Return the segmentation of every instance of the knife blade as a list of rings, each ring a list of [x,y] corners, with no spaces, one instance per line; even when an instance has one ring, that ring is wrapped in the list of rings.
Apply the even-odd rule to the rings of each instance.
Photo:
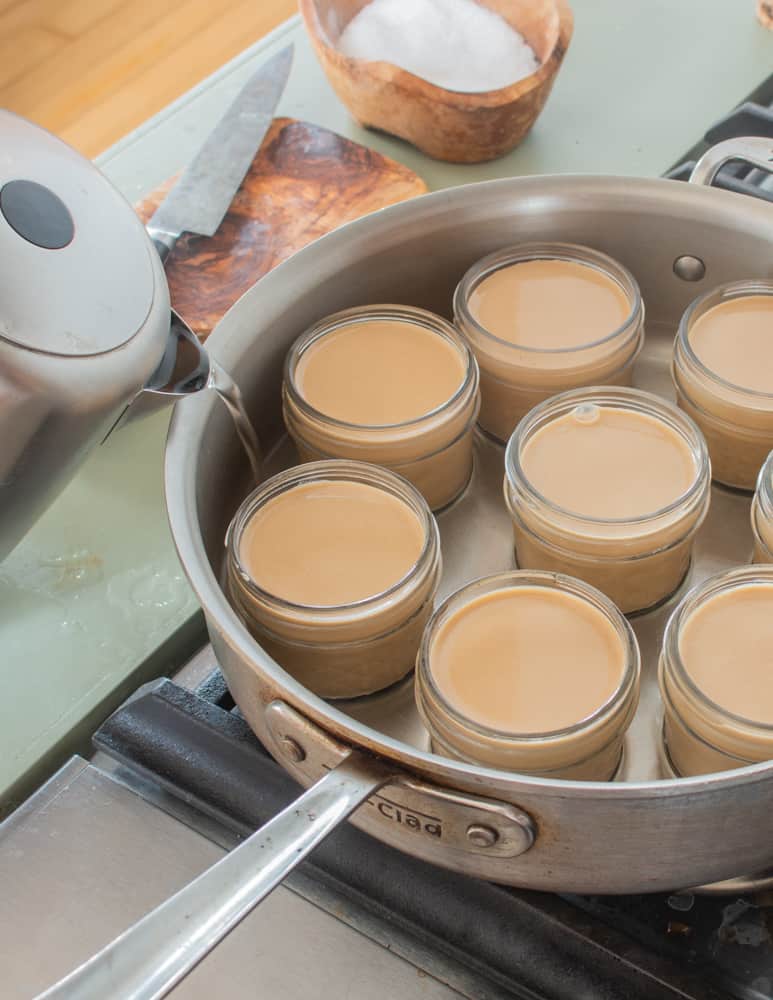
[[[244,178],[272,122],[274,113],[288,78],[293,57],[292,43],[259,68],[246,83],[229,108],[148,222],[145,226],[164,262],[183,232],[211,237],[216,232]]]

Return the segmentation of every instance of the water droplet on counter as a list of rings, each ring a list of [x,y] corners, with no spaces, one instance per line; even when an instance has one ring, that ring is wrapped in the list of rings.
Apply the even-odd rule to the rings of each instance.
[[[118,608],[137,630],[142,631],[170,620],[187,601],[189,592],[182,573],[172,573],[157,563],[143,568],[133,568],[111,579],[107,588],[107,598],[110,604]]]
[[[156,608],[163,609],[178,604],[179,590],[174,579],[165,574],[156,572],[148,576],[139,578],[130,586],[129,593],[131,602],[139,608]]]
[[[81,548],[66,553],[39,559],[39,567],[52,571],[51,582],[56,590],[65,590],[76,589],[86,584],[98,582],[103,579],[103,559],[85,548]]]
[[[46,598],[60,604],[76,599],[83,588],[102,581],[104,576],[104,565],[102,557],[85,548],[73,548],[63,552],[59,550],[48,551],[16,550],[4,564],[4,572],[0,574],[0,588],[7,586],[12,593],[25,593]]]
[[[72,618],[65,618],[60,621],[58,626],[61,632],[66,635],[70,635],[79,633],[84,634],[87,632],[86,626],[80,620]]]

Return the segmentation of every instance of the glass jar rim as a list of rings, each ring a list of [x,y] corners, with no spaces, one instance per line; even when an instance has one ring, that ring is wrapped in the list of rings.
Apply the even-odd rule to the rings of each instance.
[[[652,393],[628,387],[591,386],[567,391],[556,395],[537,405],[522,418],[507,443],[505,454],[506,480],[511,487],[520,486],[531,499],[575,523],[595,526],[624,525],[639,525],[653,522],[678,510],[704,491],[708,492],[710,481],[710,461],[706,443],[696,424],[686,413]],[[562,415],[582,403],[634,410],[665,421],[685,442],[695,459],[696,469],[694,480],[686,490],[671,502],[658,510],[634,517],[614,518],[602,518],[579,514],[563,507],[547,498],[533,485],[524,472],[520,458],[520,449],[530,435],[550,421],[552,415]],[[544,423],[538,423],[544,417]]]
[[[758,474],[755,491],[751,508],[751,525],[755,543],[765,556],[764,560],[773,563],[773,551],[760,530],[759,518],[763,518],[773,524],[773,451],[772,449],[763,463]]]
[[[676,345],[684,354],[689,362],[704,376],[711,382],[754,400],[773,400],[773,392],[765,392],[745,387],[729,381],[711,369],[698,357],[689,341],[689,331],[695,320],[695,313],[702,308],[701,317],[724,302],[753,295],[773,296],[773,282],[762,279],[744,279],[717,286],[693,300],[682,315],[677,332]]]
[[[773,518],[773,450],[771,450],[759,471],[756,484],[755,494],[764,514],[769,518]]]
[[[457,284],[453,298],[454,313],[474,328],[476,333],[508,348],[533,354],[560,356],[594,349],[617,338],[634,323],[638,329],[644,321],[644,304],[638,284],[630,271],[612,257],[585,245],[561,242],[528,242],[497,250],[476,261],[465,273]],[[532,260],[563,260],[587,266],[603,273],[620,286],[631,302],[631,311],[621,325],[602,337],[584,344],[563,348],[542,348],[518,344],[497,336],[480,324],[469,309],[468,302],[471,294],[479,284],[497,270]]]
[[[754,543],[763,552],[763,557],[762,562],[769,562],[773,563],[773,551],[762,536],[757,523],[757,519],[760,514],[759,505],[753,501],[751,509],[751,524]]]
[[[434,561],[439,552],[439,534],[436,521],[428,505],[417,489],[405,478],[390,470],[368,463],[344,459],[330,459],[302,464],[283,471],[262,483],[243,500],[230,522],[226,536],[226,544],[236,573],[249,594],[276,609],[330,618],[349,612],[357,615],[365,613],[393,597]],[[269,501],[301,485],[335,480],[361,483],[390,493],[408,506],[417,517],[424,533],[424,544],[416,560],[402,577],[385,590],[357,601],[333,605],[301,604],[287,600],[259,586],[246,570],[241,559],[240,542],[244,530],[256,512]]]
[[[675,678],[699,705],[750,730],[762,732],[773,737],[773,723],[760,722],[733,712],[717,703],[704,692],[687,671],[679,647],[679,637],[683,626],[689,618],[703,603],[740,585],[757,584],[773,586],[773,564],[754,564],[740,567],[714,575],[691,589],[673,611],[666,624],[663,641],[664,658],[662,687],[667,690],[667,674],[672,672]]]
[[[466,584],[447,597],[433,613],[424,631],[417,659],[417,675],[418,687],[425,683],[433,698],[452,719],[462,727],[470,728],[488,738],[505,742],[529,744],[533,743],[558,742],[577,734],[614,715],[615,709],[624,703],[630,692],[635,688],[640,672],[640,653],[637,641],[629,622],[609,598],[591,585],[568,575],[539,570],[512,570],[483,577]],[[568,593],[588,603],[602,613],[614,628],[623,646],[625,664],[620,682],[607,700],[589,715],[570,726],[544,732],[522,733],[494,729],[463,714],[446,699],[436,683],[430,667],[430,653],[434,634],[442,621],[476,597],[502,590],[516,589],[520,586],[535,587]]]
[[[403,304],[382,303],[373,305],[352,307],[327,315],[305,330],[294,342],[286,356],[284,364],[284,384],[292,402],[304,415],[341,429],[377,431],[398,431],[419,426],[449,409],[463,398],[477,383],[477,362],[468,343],[448,320],[428,310]],[[381,424],[354,423],[330,416],[313,406],[304,397],[297,386],[295,375],[301,357],[316,341],[340,328],[368,320],[393,321],[418,325],[444,338],[457,349],[465,366],[463,379],[452,395],[433,409],[413,418],[395,423]]]

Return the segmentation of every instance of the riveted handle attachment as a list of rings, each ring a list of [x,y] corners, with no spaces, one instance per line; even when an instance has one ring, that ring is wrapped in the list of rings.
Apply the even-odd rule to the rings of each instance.
[[[534,844],[537,834],[536,825],[530,816],[518,806],[446,787],[411,774],[395,766],[388,782],[369,796],[354,818],[355,824],[385,841],[432,861],[465,869],[476,856],[492,864],[501,863],[525,853]],[[268,732],[263,738],[273,755],[304,784],[310,784],[345,759],[350,749],[286,703],[277,700],[267,705],[265,716]]]

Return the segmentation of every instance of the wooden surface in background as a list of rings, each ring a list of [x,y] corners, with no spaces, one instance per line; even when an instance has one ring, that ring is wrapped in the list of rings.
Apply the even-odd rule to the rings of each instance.
[[[46,127],[92,158],[296,12],[296,0],[51,0],[0,0],[0,104]]]
[[[426,184],[407,167],[319,126],[286,118],[276,118],[226,216],[213,238],[183,235],[165,264],[173,304],[200,337],[205,338],[231,305],[259,278],[306,244],[344,223],[367,213],[425,192]],[[173,183],[173,178],[136,207],[145,222]]]

